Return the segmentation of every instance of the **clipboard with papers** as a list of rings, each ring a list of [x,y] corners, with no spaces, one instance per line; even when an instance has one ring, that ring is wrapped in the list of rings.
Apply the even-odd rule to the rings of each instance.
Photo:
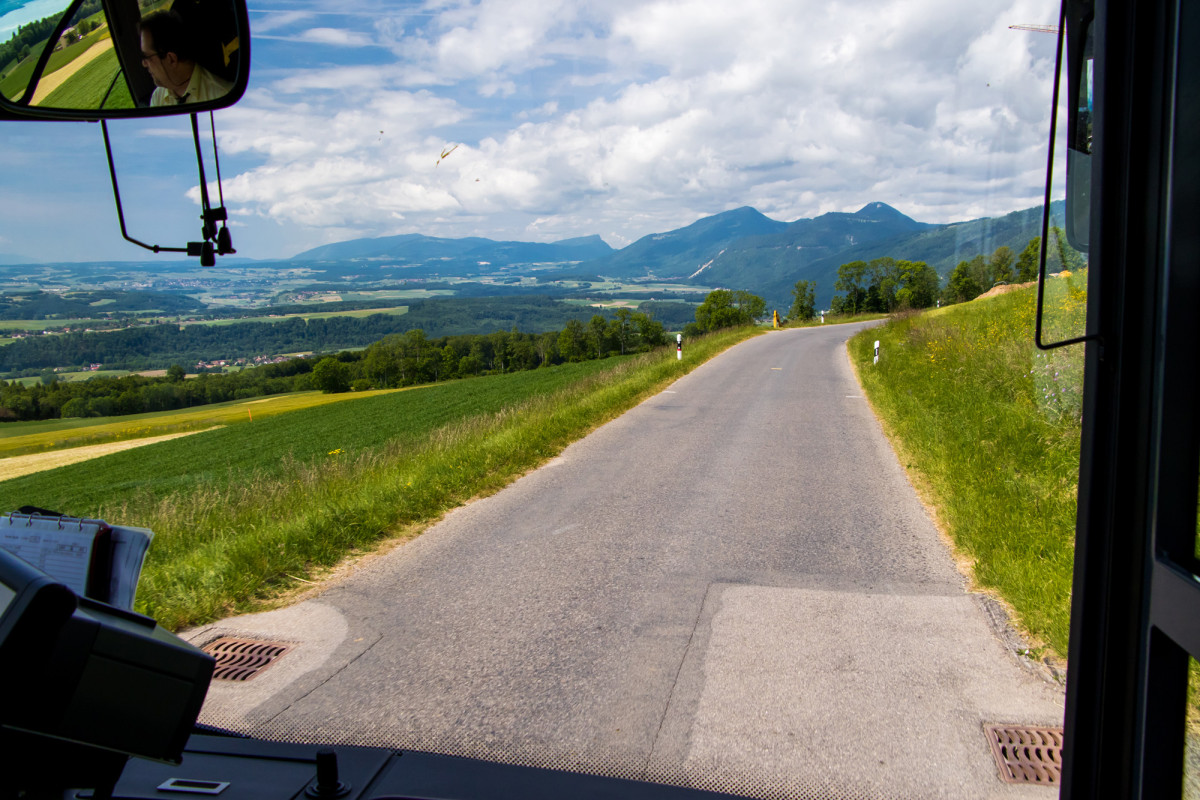
[[[110,525],[102,520],[76,518],[49,514],[12,512],[0,515],[0,546],[67,586],[76,593],[132,612],[139,577],[153,533],[149,529]]]

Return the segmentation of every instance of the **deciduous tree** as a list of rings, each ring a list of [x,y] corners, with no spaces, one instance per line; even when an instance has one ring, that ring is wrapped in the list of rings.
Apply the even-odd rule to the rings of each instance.
[[[1039,267],[1039,254],[1041,237],[1039,236],[1031,239],[1017,259],[1017,276],[1019,281],[1027,282],[1036,280]]]
[[[971,263],[967,261],[961,261],[950,274],[942,296],[949,302],[954,303],[972,300],[981,293],[982,289],[974,274]]]
[[[765,314],[765,300],[747,292],[718,289],[709,293],[704,302],[695,311],[696,327],[700,332],[709,332],[725,328],[751,324]]]
[[[320,360],[313,368],[313,380],[315,387],[326,393],[338,393],[348,391],[350,387],[348,370],[345,364],[330,355]]]
[[[1014,258],[1012,251],[1008,246],[1000,245],[993,253],[990,259],[989,264],[991,270],[992,286],[999,282],[1010,283],[1016,278],[1013,268]]]
[[[802,320],[810,320],[816,316],[815,299],[816,282],[808,280],[798,280],[793,288],[792,292],[793,302],[788,314],[789,319]]]
[[[853,314],[858,312],[865,305],[866,297],[868,264],[860,260],[841,265],[838,269],[838,277],[834,287],[836,291],[845,292],[845,297],[842,303],[842,311]]]

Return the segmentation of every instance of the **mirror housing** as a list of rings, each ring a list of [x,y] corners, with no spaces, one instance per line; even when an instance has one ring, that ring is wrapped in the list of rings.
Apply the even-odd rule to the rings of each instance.
[[[62,10],[34,19],[12,19],[29,5],[0,17],[18,25],[10,39],[0,42],[0,119],[83,120],[138,118],[196,113],[226,107],[240,99],[249,81],[250,37],[246,0],[171,0],[169,12],[150,12],[143,18],[138,0],[61,0]],[[163,44],[154,43],[154,31],[158,31]],[[143,42],[154,48],[149,54],[143,50]]]

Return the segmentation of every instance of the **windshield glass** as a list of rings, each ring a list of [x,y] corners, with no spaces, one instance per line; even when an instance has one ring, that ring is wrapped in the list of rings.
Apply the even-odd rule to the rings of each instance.
[[[100,133],[91,126],[7,125],[0,231],[0,512],[28,506],[154,530],[135,606],[199,646],[246,638],[267,647],[262,674],[214,680],[200,721],[266,738],[400,747],[765,796],[832,791],[851,796],[983,796],[1008,776],[992,755],[1017,729],[1060,742],[1081,398],[1082,351],[1035,352],[1032,282],[1045,255],[1048,338],[1078,336],[1085,320],[1087,261],[1063,235],[1063,142],[1044,249],[1040,247],[1058,4],[884,0],[853,2],[339,2],[266,0],[250,3],[253,69],[244,99],[214,118],[223,178],[207,187],[236,249],[203,270],[195,259],[138,253],[116,235]],[[200,189],[187,119],[110,124],[126,219],[135,236],[175,247],[197,238]],[[0,38],[37,9],[0,4]]]

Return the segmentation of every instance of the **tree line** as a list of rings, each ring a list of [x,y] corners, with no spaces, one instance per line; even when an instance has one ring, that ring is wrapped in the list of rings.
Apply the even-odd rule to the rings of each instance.
[[[948,276],[944,288],[937,273],[924,262],[916,262],[884,257],[869,261],[853,261],[840,266],[834,288],[843,294],[833,296],[830,309],[833,314],[890,313],[900,310],[929,308],[938,303],[949,304],[970,301],[998,284],[1035,281],[1038,272],[1041,237],[1033,237],[1018,256],[1007,246],[1000,246],[988,257],[980,254],[958,263]],[[1048,272],[1073,271],[1086,267],[1083,257],[1069,245],[1061,228],[1051,227],[1047,255]],[[801,280],[792,289],[793,304],[788,316],[794,319],[812,319],[815,315],[815,281]]]
[[[586,324],[576,319],[569,320],[562,330],[537,334],[499,331],[485,335],[429,340],[420,329],[389,336],[360,351],[345,351],[323,358],[313,366],[311,387],[330,393],[358,390],[393,388],[489,374],[500,374],[651,350],[666,343],[663,325],[645,314],[620,307],[611,319],[595,313]]]
[[[967,261],[960,262],[948,276],[946,285],[942,292],[942,302],[953,303],[969,301],[998,284],[1017,282],[1023,283],[1036,280],[1039,268],[1039,257],[1041,236],[1032,238],[1019,255],[1014,257],[1011,249],[1006,246],[998,247],[989,258],[979,255]],[[1062,229],[1054,225],[1049,232],[1049,244],[1046,255],[1047,271],[1053,273],[1065,270],[1073,272],[1086,266],[1082,255],[1070,246]]]
[[[429,339],[421,329],[389,335],[362,350],[341,352],[317,361],[300,358],[226,374],[203,374],[187,380],[183,365],[173,364],[163,378],[134,375],[66,382],[50,377],[28,387],[17,381],[0,382],[0,421],[122,415],[169,410],[316,388],[331,391],[395,387],[524,370],[563,363],[650,350],[667,342],[662,324],[644,314],[621,308],[610,319],[595,313],[587,323],[571,318],[560,332],[526,333],[516,330]]]

